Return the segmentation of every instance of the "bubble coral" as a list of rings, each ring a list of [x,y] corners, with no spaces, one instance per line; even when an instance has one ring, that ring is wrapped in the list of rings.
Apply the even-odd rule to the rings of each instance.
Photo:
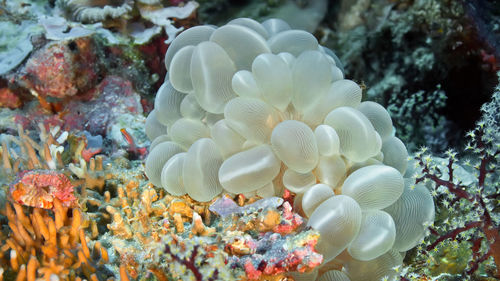
[[[168,77],[156,95],[155,108],[146,120],[146,132],[152,143],[145,167],[145,173],[154,185],[161,186],[174,195],[186,194],[198,201],[209,201],[222,192],[269,197],[281,194],[285,188],[297,194],[295,205],[309,218],[308,225],[319,231],[320,237],[317,249],[324,257],[325,262],[333,261],[340,254],[346,251],[349,258],[339,262],[352,280],[364,280],[376,272],[391,277],[397,274],[392,268],[401,264],[402,260],[400,253],[414,247],[425,234],[426,226],[434,220],[434,207],[432,198],[426,187],[404,179],[408,154],[404,144],[393,135],[392,120],[385,108],[374,102],[361,102],[362,90],[355,82],[345,79],[340,62],[332,51],[320,45],[312,34],[301,30],[292,30],[283,20],[271,19],[261,23],[240,17],[219,28],[208,26],[197,26],[183,32],[172,42],[165,56]]]

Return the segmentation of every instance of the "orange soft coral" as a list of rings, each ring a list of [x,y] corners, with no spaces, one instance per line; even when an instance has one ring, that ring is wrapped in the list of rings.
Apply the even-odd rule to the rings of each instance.
[[[80,280],[84,278],[88,280],[107,280],[112,274],[102,265],[109,262],[109,257],[106,249],[98,242],[94,242],[86,236],[85,228],[89,227],[89,222],[80,209],[64,207],[56,197],[53,202],[53,210],[46,210],[38,208],[28,208],[16,203],[6,204],[4,214],[8,222],[8,229],[4,228],[0,236],[0,268],[4,268],[6,276],[17,276],[15,280],[25,280],[29,281],[40,280],[53,280],[54,276],[59,280]]]

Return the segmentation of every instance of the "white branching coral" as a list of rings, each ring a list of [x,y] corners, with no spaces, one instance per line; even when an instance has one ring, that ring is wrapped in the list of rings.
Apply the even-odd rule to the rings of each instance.
[[[222,192],[268,197],[282,194],[284,187],[297,194],[295,205],[309,218],[308,225],[319,231],[321,235],[317,249],[323,254],[325,263],[334,260],[343,252],[342,263],[351,280],[373,280],[398,274],[393,270],[403,262],[400,253],[414,247],[425,234],[426,227],[434,218],[434,207],[431,195],[425,187],[404,179],[408,155],[404,144],[394,136],[391,118],[385,108],[374,102],[361,102],[362,90],[355,82],[345,79],[338,59],[332,51],[320,45],[312,34],[299,30],[292,30],[284,21],[273,19],[261,23],[241,17],[219,28],[208,26],[193,27],[180,34],[170,46],[164,59],[169,75],[156,96],[155,108],[146,120],[146,133],[153,143],[145,168],[147,176],[154,185],[161,186],[174,195],[187,194],[197,201],[209,201]]]

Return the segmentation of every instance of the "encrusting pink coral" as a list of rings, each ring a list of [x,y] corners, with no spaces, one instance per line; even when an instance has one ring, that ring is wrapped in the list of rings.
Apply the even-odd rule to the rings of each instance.
[[[76,201],[76,198],[73,194],[73,186],[68,178],[64,174],[57,172],[44,170],[36,171],[21,172],[19,176],[19,180],[11,186],[10,193],[13,199],[22,205],[46,209],[52,209],[53,207],[54,198],[59,199],[64,207],[72,207]]]

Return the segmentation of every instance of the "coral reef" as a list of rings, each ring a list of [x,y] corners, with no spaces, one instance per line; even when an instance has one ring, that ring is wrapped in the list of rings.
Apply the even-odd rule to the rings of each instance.
[[[68,138],[68,132],[60,130],[60,127],[54,127],[48,130],[43,124],[38,123],[38,134],[36,137],[37,141],[30,137],[22,127],[18,126],[17,136],[6,134],[1,135],[2,148],[1,152],[2,160],[2,170],[8,174],[15,174],[21,171],[37,169],[51,170],[62,169],[66,163],[63,162],[62,153],[64,150],[64,145]]]
[[[155,107],[146,120],[146,133],[152,142],[152,148],[145,162],[145,172],[152,184],[164,188],[169,194],[177,196],[187,195],[197,201],[209,202],[221,194],[241,194],[267,198],[282,195],[285,188],[296,194],[294,205],[296,210],[308,219],[307,226],[319,232],[317,249],[323,256],[323,263],[311,256],[315,265],[335,264],[334,269],[344,269],[352,280],[364,280],[368,278],[397,277],[396,267],[402,264],[400,253],[415,247],[425,235],[427,227],[434,221],[434,205],[432,197],[426,187],[404,178],[408,156],[405,146],[393,133],[392,121],[386,109],[374,102],[361,102],[361,88],[353,81],[345,79],[335,54],[319,44],[309,32],[291,29],[283,20],[271,19],[261,24],[249,18],[238,18],[221,27],[198,26],[181,33],[171,44],[164,59],[169,76],[160,89],[155,100]],[[210,209],[218,211],[223,217],[232,212],[245,212],[245,208],[218,199]],[[301,223],[302,219],[292,220],[288,227]],[[238,239],[239,244],[248,245],[247,239]],[[286,231],[287,227],[280,225],[275,231]],[[264,272],[280,273],[264,268]],[[253,264],[252,270],[262,266]]]
[[[22,104],[20,98],[7,88],[1,88],[0,91],[0,107],[5,107],[13,109],[16,108],[20,107]]]
[[[122,17],[130,12],[135,1],[130,1],[126,0],[124,1],[106,2],[100,3],[97,1],[73,1],[62,1],[60,5],[66,6],[72,11],[72,15],[75,19],[80,21],[95,22],[104,20],[108,18],[114,19],[117,18]]]
[[[40,123],[47,127],[59,128],[73,135],[81,135],[83,131],[88,134],[87,140],[91,136],[109,136],[116,147],[129,148],[132,139],[135,147],[131,153],[141,153],[137,149],[144,145],[146,137],[141,127],[145,119],[142,115],[143,109],[140,95],[134,89],[131,82],[118,76],[107,76],[89,92],[84,95],[62,102],[45,104],[51,109],[58,108],[56,113],[47,112],[44,108],[40,108],[36,102],[31,102],[23,112],[12,112],[13,123],[18,124],[27,130],[37,129]],[[122,130],[125,126],[128,130],[126,134],[129,137],[124,137]],[[93,147],[98,150],[103,144]],[[89,153],[89,150],[84,150],[83,153]],[[91,157],[85,156],[87,161]]]
[[[134,123],[139,123],[144,120],[137,116],[142,112],[142,106],[140,102],[140,96],[136,92],[129,81],[117,76],[108,76],[103,79],[101,83],[94,88],[94,98],[84,104],[77,101],[71,101],[61,108],[63,115],[61,119],[67,129],[78,130],[85,130],[94,135],[114,135],[114,138],[118,140],[118,143],[122,143],[122,136],[120,131],[127,123],[131,130]]]
[[[1,152],[2,162],[2,190],[10,190],[1,197],[3,211],[0,220],[10,228],[3,228],[1,233],[2,239],[0,259],[1,277],[5,280],[34,280],[40,278],[47,280],[58,278],[62,280],[114,280],[114,273],[104,265],[110,261],[108,253],[101,243],[95,240],[97,226],[80,207],[87,200],[87,189],[102,188],[105,180],[108,176],[103,175],[102,158],[91,159],[88,163],[83,160],[82,149],[86,143],[86,137],[76,137],[56,127],[48,130],[40,123],[38,134],[30,137],[26,131],[19,127],[17,136],[1,134],[2,146]],[[74,171],[79,179],[74,179],[69,170]],[[80,167],[70,163],[80,160]],[[89,238],[89,232],[94,239]]]
[[[161,62],[169,41],[173,40],[178,32],[197,23],[195,13],[198,4],[194,1],[172,5],[155,1],[125,1],[124,6],[133,6],[119,21],[126,26],[122,28],[111,23],[105,14],[100,24],[84,24],[63,18],[65,9],[75,9],[86,14],[98,13],[101,8],[106,15],[111,10],[114,3],[108,3],[97,1],[54,1],[48,3],[37,1],[24,1],[24,6],[14,1],[0,3],[2,22],[3,29],[1,47],[5,52],[0,53],[0,105],[18,109],[23,104],[32,107],[41,107],[48,113],[61,113],[60,102],[76,97],[85,99],[98,83],[108,76],[118,75],[132,82],[139,93],[145,95],[153,92],[154,83],[162,83],[166,71]],[[40,105],[29,105],[33,99],[39,100]],[[147,107],[147,98],[141,102]],[[119,127],[116,131],[115,135],[119,135]],[[124,45],[133,42],[129,46]],[[25,59],[31,53],[30,57]]]
[[[225,197],[213,202],[199,203],[186,196],[176,197],[169,195],[146,182],[141,170],[137,168],[135,172],[126,174],[111,172],[116,175],[108,181],[108,190],[88,189],[82,205],[88,215],[94,222],[90,228],[94,229],[92,237],[98,237],[103,245],[110,245],[110,256],[116,256],[120,262],[120,275],[139,280],[150,273],[159,280],[169,280],[173,278],[195,278],[191,280],[236,280],[244,277],[250,280],[266,280],[267,276],[284,276],[287,271],[312,269],[321,262],[321,256],[313,249],[319,237],[315,231],[303,229],[304,222],[300,216],[292,211],[291,206],[280,199],[274,203],[267,199],[259,200],[254,197],[249,199],[239,196],[237,200],[242,206],[219,218],[219,202],[231,202],[231,206],[238,206],[232,199]],[[112,181],[114,188],[109,189]],[[106,229],[100,228],[106,223]],[[112,197],[110,191],[117,195]]]
[[[0,281],[23,280],[348,280],[495,280],[499,279],[499,160],[500,88],[493,90],[499,65],[500,11],[494,2],[434,0],[272,0],[268,1],[94,0],[0,1]],[[199,21],[223,26],[197,26]],[[343,62],[326,47],[337,50]],[[276,16],[288,22],[268,19]],[[423,143],[430,148],[417,150]]]
[[[0,21],[0,28],[4,31],[1,36],[0,45],[2,52],[0,55],[0,75],[3,75],[18,66],[30,53],[34,49],[30,39],[30,35],[41,33],[41,29],[35,25],[32,21],[26,20],[19,24],[7,21]]]

